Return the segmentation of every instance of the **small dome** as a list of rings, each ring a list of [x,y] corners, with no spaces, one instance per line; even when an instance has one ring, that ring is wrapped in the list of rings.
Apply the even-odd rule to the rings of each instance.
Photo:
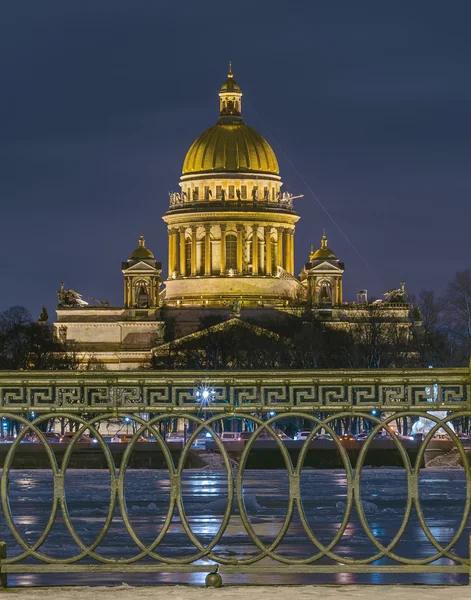
[[[223,92],[240,92],[241,90],[240,86],[238,84],[233,77],[234,76],[230,73],[227,80],[222,84],[220,91]]]
[[[235,120],[228,118],[227,122],[222,120],[199,136],[190,148],[185,158],[182,171],[183,175],[196,173],[213,172],[252,172],[279,175],[279,169],[277,160],[274,151],[265,139],[241,120]]]
[[[321,248],[320,248],[314,252],[311,251],[310,256],[310,261],[322,259],[326,259],[337,260],[335,253],[327,246],[327,239],[326,234],[324,230],[321,242]]]
[[[336,260],[337,258],[335,254],[332,250],[327,247],[319,249],[311,255],[311,260],[324,259],[332,259]]]
[[[227,76],[227,80],[225,81],[221,87],[220,91],[223,92],[241,92],[241,88],[240,87],[234,79],[233,77],[232,68],[232,61],[230,61],[229,64],[229,72]]]
[[[134,250],[130,256],[130,260],[136,260],[155,259],[154,255],[149,249],[145,247],[145,240],[142,234],[139,238],[139,247]]]

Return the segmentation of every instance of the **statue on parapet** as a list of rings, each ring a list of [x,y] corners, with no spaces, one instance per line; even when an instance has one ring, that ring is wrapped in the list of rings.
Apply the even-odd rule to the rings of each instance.
[[[83,299],[81,294],[74,290],[70,289],[65,289],[64,282],[61,282],[61,288],[57,291],[58,301],[58,307],[79,307],[88,306],[88,302]]]
[[[42,309],[41,313],[38,319],[38,323],[47,323],[48,319],[48,312],[45,306],[43,306]]]
[[[405,289],[405,283],[401,281],[401,287],[397,289],[390,289],[384,294],[385,298],[384,302],[397,303],[406,303],[407,299],[407,293]]]
[[[240,300],[236,298],[229,303],[230,313],[232,317],[240,317],[241,313],[241,304]]]

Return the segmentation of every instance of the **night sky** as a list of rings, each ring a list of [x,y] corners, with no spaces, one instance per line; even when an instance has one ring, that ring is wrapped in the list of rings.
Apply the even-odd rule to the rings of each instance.
[[[200,2],[149,0],[16,0],[2,3],[0,22],[0,188],[1,216],[0,311],[14,304],[25,305],[36,317],[45,303],[52,318],[60,281],[90,297],[122,304],[121,264],[135,248],[140,233],[166,269],[168,234],[161,218],[168,205],[168,190],[176,190],[185,153],[195,138],[218,119],[218,90],[226,76],[229,59],[242,90],[245,121],[266,137],[278,156],[285,190],[306,195],[296,205],[301,218],[296,231],[296,272],[308,258],[310,243],[318,246],[323,226],[327,229],[329,245],[346,264],[344,281],[345,299],[354,299],[357,290],[366,287],[374,297],[404,281],[411,292],[430,286],[441,292],[457,270],[471,267],[471,121],[471,1],[381,0]],[[307,189],[311,188],[354,246],[350,245]]]

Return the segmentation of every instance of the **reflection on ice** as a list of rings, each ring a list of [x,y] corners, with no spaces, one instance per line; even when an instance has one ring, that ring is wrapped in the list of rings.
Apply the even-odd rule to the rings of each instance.
[[[404,516],[407,494],[404,471],[400,469],[363,469],[361,481],[361,495],[364,512],[374,537],[387,547],[400,528]],[[343,471],[305,469],[302,474],[301,489],[302,502],[309,527],[321,544],[327,546],[339,530],[347,506],[347,480]],[[192,471],[182,477],[182,496],[185,513],[190,529],[204,547],[208,547],[219,530],[228,501],[227,474],[223,471]],[[457,469],[444,472],[425,471],[421,474],[419,490],[424,517],[437,541],[445,547],[453,538],[462,517],[466,498],[465,474]],[[166,520],[170,497],[170,482],[167,471],[131,470],[126,473],[126,504],[131,524],[140,540],[148,546],[156,539]],[[244,504],[255,533],[267,546],[275,540],[286,517],[289,499],[289,484],[286,474],[281,471],[247,471],[244,476]],[[67,503],[73,525],[85,544],[93,543],[105,522],[109,500],[109,475],[103,471],[71,470],[67,476]],[[16,526],[29,543],[37,539],[44,529],[51,511],[53,492],[50,471],[11,471],[10,501]],[[214,550],[216,555],[238,559],[258,556],[260,552],[245,530],[239,512],[237,500],[234,496],[231,516],[226,530]],[[365,559],[377,552],[362,526],[354,507],[349,522],[334,551],[340,556]],[[141,552],[126,530],[121,513],[117,507],[109,533],[96,551],[107,557],[129,558]],[[198,551],[187,534],[177,509],[175,509],[169,529],[155,552],[172,559],[195,555]],[[431,556],[437,552],[422,530],[414,510],[403,537],[394,550],[397,554],[411,558]],[[300,559],[319,552],[304,530],[296,509],[292,521],[277,552],[286,557]],[[283,575],[280,568],[280,575],[267,577],[266,583],[306,583],[318,581],[336,583],[380,583],[397,581],[397,576],[337,574],[327,576]],[[68,557],[77,554],[78,550],[65,526],[63,515],[59,510],[52,532],[41,550],[52,556]],[[160,575],[120,576],[120,581],[203,583],[204,573]],[[408,582],[437,583],[458,582],[458,576],[428,576],[410,575]],[[1,535],[7,544],[9,556],[21,552],[1,515]],[[468,557],[469,523],[453,550],[459,555]],[[44,583],[45,575],[14,575],[14,581],[26,585]],[[262,583],[263,576],[238,575],[225,577],[225,582]],[[96,583],[113,581],[112,577],[96,575]],[[59,583],[61,579],[54,575],[53,581]],[[381,564],[388,564],[388,559],[381,559]],[[81,583],[78,575],[74,581]]]

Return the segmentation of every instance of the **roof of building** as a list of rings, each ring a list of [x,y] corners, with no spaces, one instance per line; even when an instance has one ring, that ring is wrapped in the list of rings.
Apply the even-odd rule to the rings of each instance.
[[[315,251],[316,252],[311,251],[310,256],[310,261],[322,259],[327,259],[338,260],[335,254],[327,245],[327,239],[325,229],[321,241],[321,248]]]
[[[264,173],[274,175],[279,175],[279,168],[275,153],[267,141],[257,132],[245,123],[236,109],[232,114],[226,114],[222,112],[216,124],[205,131],[197,138],[188,151],[184,161],[182,171],[182,175],[218,172],[243,173]],[[233,77],[232,71],[230,71],[220,93],[234,92],[236,99],[240,100],[241,94],[240,88]]]
[[[130,256],[129,260],[136,260],[155,259],[154,255],[149,249],[145,247],[145,240],[143,235],[140,235],[139,240],[139,247],[134,250]]]

